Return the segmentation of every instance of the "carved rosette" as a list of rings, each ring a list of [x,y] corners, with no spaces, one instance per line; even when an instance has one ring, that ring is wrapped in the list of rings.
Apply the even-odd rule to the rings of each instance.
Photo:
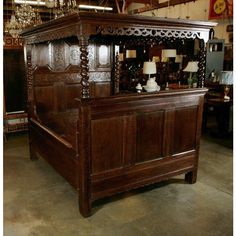
[[[81,61],[80,66],[80,74],[81,78],[82,92],[82,97],[84,98],[88,98],[89,96],[89,78],[88,73],[89,69],[88,62],[88,37],[83,37],[83,36],[79,38],[80,52],[81,52],[80,57]]]
[[[114,91],[115,95],[117,93],[119,93],[119,83],[120,75],[119,71],[120,67],[119,58],[119,54],[117,53],[115,57],[115,71],[114,75],[115,73],[114,84]]]
[[[199,78],[198,81],[198,87],[200,87],[200,88],[204,87],[205,79],[206,60],[206,53],[205,44],[204,40],[200,40],[200,46],[199,44],[200,48],[199,61],[198,67],[199,65],[198,78]]]

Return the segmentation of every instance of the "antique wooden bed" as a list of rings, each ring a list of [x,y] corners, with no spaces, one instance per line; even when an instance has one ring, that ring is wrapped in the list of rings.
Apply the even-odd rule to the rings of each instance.
[[[96,200],[107,196],[164,180],[183,173],[187,182],[192,183],[196,182],[204,96],[207,91],[204,87],[205,59],[205,43],[208,38],[209,31],[216,23],[185,20],[178,20],[164,19],[150,17],[92,13],[81,12],[63,17],[26,30],[21,34],[25,41],[25,57],[27,77],[29,128],[29,142],[31,159],[37,159],[37,153],[44,158],[78,191],[80,212],[85,217],[90,216],[92,203]],[[119,91],[120,69],[116,47],[119,43],[128,46],[132,45],[148,45],[165,40],[173,43],[177,40],[193,40],[199,38],[199,73],[198,88],[192,89],[181,89],[148,93],[123,93]]]

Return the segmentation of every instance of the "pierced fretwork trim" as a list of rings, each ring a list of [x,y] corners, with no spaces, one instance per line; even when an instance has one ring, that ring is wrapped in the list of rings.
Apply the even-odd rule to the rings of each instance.
[[[182,30],[166,29],[146,28],[126,27],[120,28],[122,27],[103,26],[99,26],[101,27],[97,27],[97,34],[101,33],[103,35],[111,35],[130,36],[146,36],[157,37],[157,36],[161,37],[165,37],[172,38],[172,37],[179,38],[197,38],[195,37],[201,38],[201,32],[198,31]]]

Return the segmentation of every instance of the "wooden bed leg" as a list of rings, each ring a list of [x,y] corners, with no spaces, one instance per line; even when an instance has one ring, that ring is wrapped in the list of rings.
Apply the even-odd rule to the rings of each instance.
[[[36,153],[31,146],[29,147],[30,151],[30,160],[34,161],[32,160],[38,160],[37,154]]]
[[[196,183],[197,175],[197,170],[195,170],[190,172],[189,172],[185,174],[185,181],[190,184],[192,184]]]
[[[91,216],[92,211],[91,210],[91,204],[89,199],[85,199],[83,196],[79,195],[79,208],[80,212],[83,217],[87,217]]]

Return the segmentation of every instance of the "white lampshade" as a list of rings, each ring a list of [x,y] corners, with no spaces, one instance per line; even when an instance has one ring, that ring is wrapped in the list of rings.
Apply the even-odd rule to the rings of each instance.
[[[192,61],[188,62],[188,63],[186,67],[183,71],[186,72],[197,72],[199,68],[198,67],[198,62],[196,61]]]
[[[233,83],[233,71],[221,71],[220,80],[220,84],[228,85],[232,85]]]
[[[176,50],[174,49],[163,49],[162,52],[162,57],[167,58],[176,57]]]
[[[143,67],[143,74],[155,74],[157,72],[156,69],[156,63],[154,62],[144,62]]]
[[[126,50],[126,58],[136,58],[136,50]]]

